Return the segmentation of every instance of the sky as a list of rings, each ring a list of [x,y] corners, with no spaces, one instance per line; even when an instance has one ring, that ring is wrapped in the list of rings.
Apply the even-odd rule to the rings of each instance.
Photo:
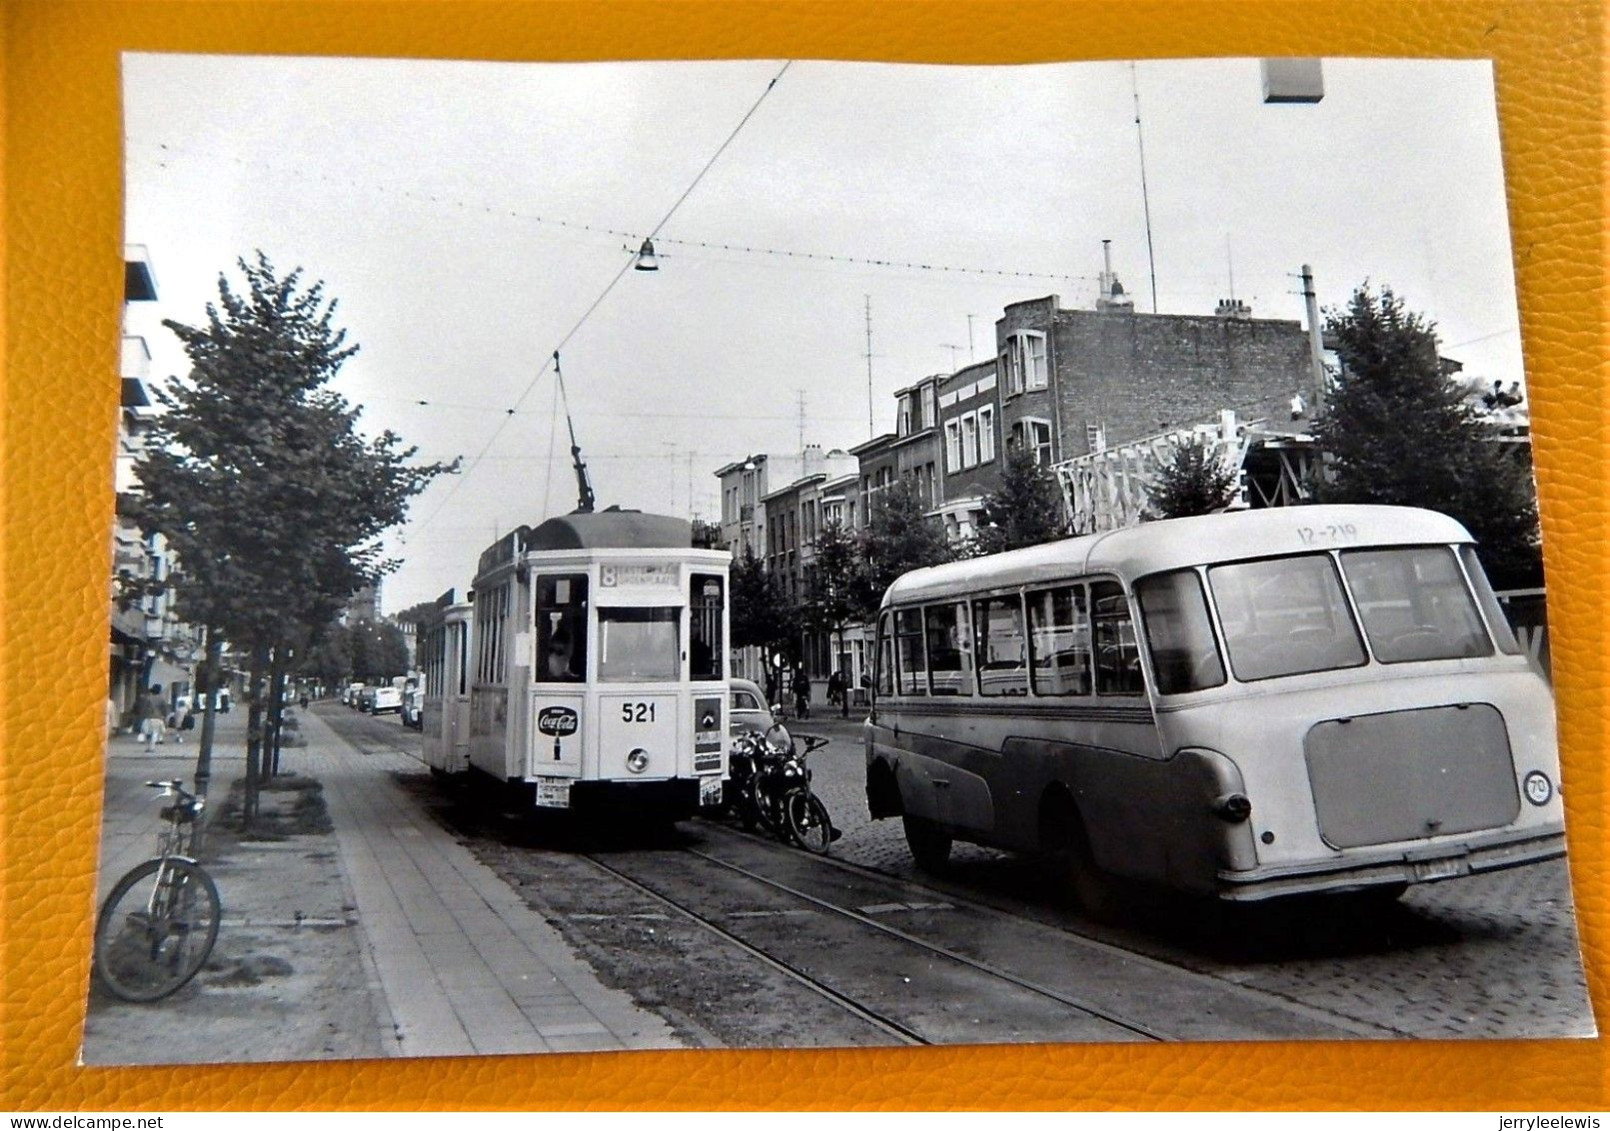
[[[433,482],[385,544],[402,565],[383,585],[388,614],[469,584],[479,551],[506,530],[573,509],[577,492],[551,358],[559,350],[567,403],[599,504],[717,519],[719,467],[752,453],[847,448],[894,428],[895,391],[994,353],[994,324],[1007,304],[1057,293],[1065,307],[1092,307],[1107,238],[1115,271],[1141,312],[1207,314],[1232,294],[1260,317],[1304,321],[1300,266],[1311,264],[1321,308],[1341,307],[1359,285],[1387,286],[1438,326],[1442,350],[1476,379],[1525,382],[1491,67],[1485,61],[1327,59],[1319,104],[1264,105],[1258,60],[1148,60],[1003,67],[926,66],[805,61],[543,64],[131,54],[124,57],[127,242],[147,247],[160,299],[128,306],[124,331],[147,339],[153,383],[187,373],[187,359],[163,319],[199,324],[223,274],[261,248],[279,269],[300,268],[338,301],[335,320],[361,348],[332,386],[362,409],[361,431],[395,430],[428,462],[463,457],[463,471]],[[632,271],[635,250],[652,233],[661,269]]]

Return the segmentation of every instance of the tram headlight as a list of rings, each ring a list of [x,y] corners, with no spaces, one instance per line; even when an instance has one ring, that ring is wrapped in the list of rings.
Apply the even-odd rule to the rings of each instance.
[[[648,752],[642,748],[633,748],[626,757],[626,767],[631,773],[641,774],[647,769],[649,762]]]
[[[1252,807],[1250,799],[1243,794],[1238,792],[1221,795],[1213,800],[1211,808],[1215,815],[1230,823],[1242,823],[1249,819]]]
[[[1554,791],[1553,784],[1547,775],[1540,771],[1532,771],[1526,775],[1523,781],[1523,790],[1528,801],[1537,807],[1547,804],[1552,798]]]

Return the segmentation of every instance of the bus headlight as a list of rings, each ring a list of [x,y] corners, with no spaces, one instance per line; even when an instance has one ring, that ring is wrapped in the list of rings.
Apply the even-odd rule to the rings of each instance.
[[[1249,819],[1252,807],[1249,798],[1240,793],[1228,793],[1215,798],[1211,805],[1212,813],[1230,823],[1242,823]]]
[[[1553,784],[1547,775],[1540,771],[1532,771],[1526,775],[1523,781],[1523,790],[1528,801],[1537,807],[1547,804],[1552,798],[1554,791]]]
[[[649,761],[648,752],[642,748],[635,748],[627,754],[626,763],[627,768],[631,773],[641,774],[647,769]]]

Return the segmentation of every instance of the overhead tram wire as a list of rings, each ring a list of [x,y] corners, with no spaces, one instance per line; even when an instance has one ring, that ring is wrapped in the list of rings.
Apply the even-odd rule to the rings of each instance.
[[[967,276],[991,279],[1045,280],[1055,282],[1095,282],[1098,276],[1061,272],[1040,272],[945,264],[754,245],[720,240],[651,236],[655,243],[667,246],[771,258],[795,264],[845,265],[891,270],[911,270],[920,274]],[[444,196],[400,190],[385,194],[389,197],[513,218],[582,233],[641,244],[642,233],[504,208],[495,208]],[[190,150],[189,155],[220,162],[232,160],[235,164],[276,172],[287,171],[282,165]],[[325,177],[324,181],[341,187],[382,191],[379,187]],[[155,145],[166,153],[179,151],[165,143],[135,142],[147,146]]]
[[[602,291],[561,340],[510,408],[506,412],[480,451],[453,483],[434,509],[415,530],[428,526],[457,492],[458,488],[482,462],[503,430],[567,344],[579,331],[637,260],[637,254],[634,250]],[[751,118],[793,62],[789,59],[772,78],[744,116],[649,235],[650,241],[672,217]]]

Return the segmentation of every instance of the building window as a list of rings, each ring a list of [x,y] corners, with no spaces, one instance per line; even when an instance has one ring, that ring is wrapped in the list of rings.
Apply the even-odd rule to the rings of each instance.
[[[1032,453],[1037,464],[1049,464],[1053,459],[1051,439],[1051,427],[1048,421],[1032,418],[1026,418],[1015,423],[1012,428],[1012,446],[1026,449]]]
[[[915,426],[920,430],[933,427],[936,422],[935,399],[935,386],[932,382],[922,386],[920,393],[921,415]]]
[[[1006,362],[1007,381],[1006,392],[1008,396],[1023,392],[1046,389],[1048,382],[1046,335],[1042,332],[1024,330],[1013,334],[1007,339]]]
[[[994,410],[992,406],[979,407],[977,414],[978,442],[978,463],[993,462],[995,454]]]
[[[961,418],[961,425],[962,467],[975,467],[979,461],[978,424],[976,413],[970,413]]]
[[[1086,424],[1087,452],[1094,453],[1104,451],[1106,446],[1104,430],[1100,424]]]
[[[946,454],[946,467],[952,474],[963,468],[960,423],[960,419],[950,419],[945,424]]]

